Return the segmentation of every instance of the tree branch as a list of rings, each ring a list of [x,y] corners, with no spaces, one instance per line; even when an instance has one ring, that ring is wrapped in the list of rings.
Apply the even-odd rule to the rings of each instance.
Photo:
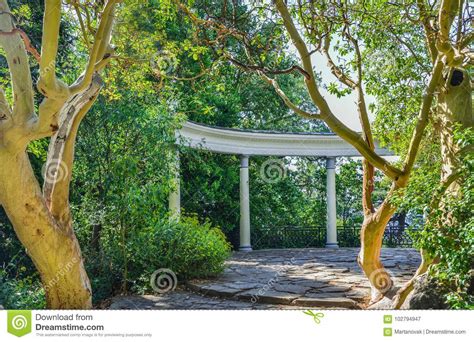
[[[245,70],[250,71],[259,71],[263,72],[267,74],[281,75],[282,74],[288,74],[293,72],[296,71],[303,75],[307,80],[310,76],[304,69],[299,66],[295,65],[289,68],[280,70],[269,69],[267,68],[255,65],[249,65],[241,62],[235,59],[229,55],[227,55],[227,59],[237,66]]]
[[[460,49],[463,49],[467,47],[473,42],[474,42],[474,32],[471,32],[467,34],[461,39],[460,45]]]
[[[408,150],[404,165],[404,172],[409,173],[413,167],[422,138],[425,129],[427,125],[431,107],[435,93],[441,79],[444,66],[442,59],[446,59],[448,65],[452,63],[458,58],[455,54],[455,51],[449,40],[450,29],[453,21],[457,14],[457,7],[459,4],[458,0],[443,0],[440,8],[438,17],[440,29],[436,45],[440,52],[434,64],[430,80],[425,90],[423,98],[422,104],[418,118]]]
[[[62,82],[58,82],[56,75],[56,61],[58,49],[59,32],[61,17],[61,0],[45,0],[45,6],[43,24],[42,46],[41,51],[40,74],[37,87],[40,92],[46,97],[52,99],[65,99],[69,94],[67,86]]]
[[[50,141],[48,156],[45,169],[45,181],[43,187],[43,193],[47,204],[53,216],[63,225],[68,226],[70,222],[69,195],[69,188],[72,174],[72,170],[74,158],[74,150],[77,133],[80,123],[85,115],[94,103],[102,87],[102,81],[99,75],[95,74],[92,81],[87,89],[71,98],[64,106],[61,111],[61,120],[59,128]]]
[[[80,26],[83,37],[84,42],[87,47],[89,50],[90,53],[91,49],[91,48],[87,30],[83,21],[80,9],[79,4],[78,2],[74,2],[73,4]]]
[[[419,147],[426,127],[429,121],[429,116],[436,89],[438,86],[442,75],[443,67],[442,61],[438,58],[434,64],[430,80],[424,92],[422,104],[417,121],[408,149],[407,155],[404,164],[404,172],[409,173],[413,166],[417,156]]]
[[[283,0],[275,0],[276,7],[282,18],[284,25],[292,40],[294,45],[298,52],[302,61],[304,70],[310,75],[310,79],[304,79],[311,98],[320,111],[321,118],[327,123],[331,130],[353,146],[372,164],[379,169],[390,178],[395,180],[402,175],[402,171],[393,166],[386,160],[377,154],[371,149],[360,135],[346,126],[332,113],[325,99],[320,93],[316,83],[309,52],[306,45],[301,37]]]
[[[440,28],[438,38],[436,42],[436,47],[440,53],[442,53],[445,58],[445,63],[450,66],[456,66],[462,63],[462,57],[458,51],[452,45],[449,37],[451,26],[458,12],[459,0],[442,0],[441,6],[439,12],[438,19],[438,23]]]
[[[44,67],[45,78],[41,82],[41,76],[38,85],[39,89],[45,96],[39,107],[39,119],[31,130],[32,132],[32,139],[51,136],[60,128],[60,114],[64,105],[72,96],[80,93],[90,86],[94,73],[107,65],[112,56],[107,50],[110,39],[113,22],[113,11],[118,0],[109,0],[105,6],[99,26],[95,36],[94,46],[89,57],[89,60],[84,72],[70,87],[60,80],[56,79],[54,68]],[[44,48],[41,50],[47,53],[47,58],[42,57],[42,63],[46,64],[48,59],[50,65],[55,65],[55,56],[57,52],[57,42],[51,49],[56,49],[54,54]],[[54,83],[54,88],[49,88],[47,82],[51,78]],[[51,32],[44,36],[43,39],[49,38],[53,33],[50,27]],[[57,10],[54,7],[52,11]]]
[[[327,60],[329,68],[332,73],[339,81],[347,86],[352,89],[356,89],[356,83],[336,65],[333,60],[329,53],[330,45],[330,37],[331,36],[327,35],[324,39],[324,43],[322,46],[321,50],[322,52],[325,56]]]
[[[428,12],[426,6],[425,0],[417,0],[417,6],[420,12],[420,17],[425,34],[425,38],[429,53],[430,53],[431,61],[434,63],[437,57],[438,53],[436,46],[436,33],[430,23],[430,17]]]
[[[12,118],[15,124],[22,125],[34,115],[34,96],[32,82],[26,49],[23,41],[12,20],[9,7],[6,0],[0,0],[0,32],[9,34],[0,34],[0,46],[4,49],[10,73],[14,103],[13,102]]]
[[[31,43],[30,39],[29,38],[25,32],[19,28],[15,28],[10,32],[12,33],[4,32],[0,32],[0,34],[11,34],[17,32],[19,33],[25,45],[26,50],[31,53],[38,63],[40,63],[41,59],[40,55],[36,49]]]
[[[348,25],[346,25],[344,33],[353,46],[355,51],[357,74],[357,82],[355,86],[358,98],[357,105],[359,118],[365,141],[371,150],[375,149],[371,125],[369,118],[362,83],[363,85],[362,56],[358,42],[350,33]],[[372,196],[374,188],[374,179],[375,173],[374,166],[364,157],[363,164],[364,171],[363,174],[363,183],[362,204],[365,216],[371,215],[374,211]]]
[[[435,210],[439,209],[439,205],[442,199],[442,198],[448,190],[451,185],[459,179],[461,178],[462,174],[461,172],[455,172],[451,174],[442,182],[441,182],[440,186],[437,190],[432,199],[429,206],[431,212],[435,211]]]
[[[110,40],[113,23],[113,14],[115,6],[118,0],[109,0],[105,6],[102,15],[99,26],[96,33],[94,43],[89,58],[89,60],[81,80],[70,87],[71,94],[76,94],[87,88],[92,80],[95,69],[96,63],[100,61],[104,57]]]
[[[286,106],[292,110],[297,114],[306,119],[321,119],[320,115],[316,113],[310,113],[303,110],[294,104],[287,96],[282,90],[275,79],[272,79],[265,75],[262,71],[258,71],[258,73],[262,78],[265,81],[269,84],[273,86],[276,92],[282,99],[286,105]]]

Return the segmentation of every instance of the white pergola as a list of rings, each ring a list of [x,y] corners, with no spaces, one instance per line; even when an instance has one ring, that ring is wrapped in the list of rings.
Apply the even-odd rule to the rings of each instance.
[[[337,157],[355,157],[360,155],[355,148],[333,133],[287,133],[267,131],[244,130],[214,127],[187,121],[176,133],[177,142],[181,145],[197,149],[202,149],[218,153],[240,155],[240,242],[239,251],[251,251],[249,180],[248,164],[250,156],[301,156],[326,157],[327,178],[326,182],[327,194],[327,236],[326,247],[338,247],[336,217],[336,184],[335,161]],[[176,155],[176,162],[175,185],[169,196],[169,207],[172,214],[177,216],[180,212],[179,155]],[[383,156],[394,155],[388,150],[379,148],[376,143],[376,152]]]

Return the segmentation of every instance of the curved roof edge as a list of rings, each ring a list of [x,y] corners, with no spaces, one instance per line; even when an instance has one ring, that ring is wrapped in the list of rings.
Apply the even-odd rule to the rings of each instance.
[[[242,130],[243,129],[222,128],[205,125],[187,121],[183,125],[176,133],[178,143],[183,146],[212,151],[218,153],[242,155],[281,156],[304,156],[349,157],[360,156],[360,153],[351,145],[335,134],[329,133],[290,133],[270,131]],[[389,156],[394,154],[386,149],[379,148],[376,142],[376,152],[382,156]]]

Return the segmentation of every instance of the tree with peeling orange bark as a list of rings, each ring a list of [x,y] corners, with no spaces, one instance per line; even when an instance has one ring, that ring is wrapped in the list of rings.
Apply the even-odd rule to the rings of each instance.
[[[428,252],[422,250],[422,262],[413,279],[400,289],[396,289],[389,274],[383,266],[380,256],[385,228],[397,208],[392,198],[400,195],[409,184],[428,126],[432,125],[441,146],[440,152],[443,164],[440,180],[447,192],[459,191],[456,170],[461,151],[453,136],[454,127],[469,128],[474,124],[471,81],[467,68],[473,64],[473,53],[467,48],[473,42],[472,21],[472,7],[464,0],[443,0],[431,2],[420,0],[398,2],[376,1],[295,1],[273,0],[247,4],[224,2],[218,9],[205,1],[195,1],[192,8],[176,0],[177,6],[186,14],[197,31],[195,35],[201,43],[212,47],[217,57],[227,60],[243,70],[256,73],[274,89],[288,108],[306,119],[322,120],[331,130],[356,148],[363,157],[363,204],[364,220],[361,230],[361,249],[357,260],[371,284],[371,303],[386,302],[396,308],[401,307],[412,290],[414,279],[424,273],[435,260]],[[422,90],[417,101],[417,112],[407,130],[397,134],[405,137],[406,145],[400,152],[403,161],[396,163],[387,161],[374,151],[374,134],[364,90],[368,83],[378,81],[369,78],[367,68],[371,61],[390,60],[390,56],[374,56],[370,45],[377,45],[377,38],[382,35],[391,36],[384,43],[399,47],[417,64],[425,79],[414,80]],[[322,94],[318,74],[319,70],[312,56],[318,52],[326,59],[329,69],[340,84],[332,87],[333,93],[343,95],[346,91],[355,92],[357,99],[357,110],[362,130],[361,135],[339,120]],[[257,30],[249,31],[242,23],[245,19],[261,24],[259,29],[273,32],[273,41],[279,41],[284,52],[294,49],[300,64],[290,68],[265,64],[265,54],[276,52],[267,48],[271,39],[262,40]],[[290,99],[278,84],[277,74],[299,72],[314,108],[298,105],[303,101]],[[382,203],[375,208],[372,198],[375,168],[379,170],[392,181],[390,191]],[[241,50],[246,52],[246,60],[235,59],[235,47],[229,48],[229,41],[240,43]],[[410,98],[411,94],[407,92],[401,112],[411,106]],[[339,51],[337,58],[332,55]],[[398,63],[394,58],[390,63]]]
[[[74,232],[69,204],[69,188],[74,157],[74,146],[79,125],[99,94],[102,84],[100,73],[113,57],[113,49],[110,43],[114,19],[114,13],[118,0],[104,1],[96,27],[90,22],[86,25],[81,25],[83,37],[88,44],[88,60],[77,80],[69,85],[56,76],[60,22],[64,9],[60,0],[45,0],[41,52],[37,54],[27,38],[27,34],[16,27],[7,0],[0,0],[0,44],[7,61],[10,74],[12,99],[8,99],[4,91],[0,89],[0,202],[8,216],[18,237],[38,270],[45,289],[48,308],[86,309],[92,307],[90,282],[85,271],[80,249]],[[33,172],[26,150],[31,141],[50,137],[43,187],[38,181]],[[28,52],[32,53],[39,63],[39,78],[35,86],[32,80]],[[78,20],[82,23],[83,17],[88,17],[87,7],[77,1],[71,5],[76,11]],[[36,110],[34,98],[38,91],[44,97]]]

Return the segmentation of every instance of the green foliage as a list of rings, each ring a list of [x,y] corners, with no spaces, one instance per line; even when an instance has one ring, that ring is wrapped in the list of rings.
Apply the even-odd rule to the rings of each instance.
[[[196,216],[182,218],[179,222],[165,218],[142,230],[130,241],[136,248],[133,258],[136,267],[145,269],[152,272],[158,268],[168,268],[174,271],[179,278],[184,279],[215,276],[224,270],[224,261],[230,256],[230,246],[221,230],[207,221],[200,223]],[[146,244],[149,248],[143,249]],[[138,275],[132,279],[139,278]]]
[[[103,227],[100,251],[88,250],[86,258],[88,271],[91,276],[95,302],[105,299],[118,292],[151,293],[150,282],[150,276],[156,270],[162,268],[169,268],[182,280],[215,276],[224,270],[224,261],[230,256],[230,245],[227,241],[225,236],[219,228],[213,227],[209,221],[200,223],[196,217],[185,217],[178,222],[167,217],[159,218],[150,218],[150,225],[131,233],[124,239],[120,236],[114,238],[113,232],[111,227]]]
[[[5,308],[19,309],[44,308],[44,292],[41,286],[40,280],[36,272],[35,268],[15,234],[4,212],[3,208],[0,207],[0,300],[0,304]]]
[[[445,185],[440,182],[440,174],[441,160],[432,157],[428,158],[426,152],[422,157],[418,168],[414,173],[409,186],[406,191],[394,197],[393,201],[402,208],[410,209],[411,213],[417,213],[420,217],[416,223],[424,226],[421,231],[413,234],[415,238],[417,247],[424,249],[437,260],[436,264],[430,269],[430,275],[436,278],[445,288],[450,289],[446,295],[447,302],[453,308],[466,308],[473,305],[473,289],[471,283],[473,278],[472,269],[474,269],[474,220],[472,216],[474,209],[474,156],[469,146],[473,146],[474,140],[473,129],[455,131],[455,139],[465,151],[461,156],[457,171],[459,176],[455,189],[451,188],[447,191]],[[420,219],[424,213],[425,219]]]
[[[181,150],[181,204],[186,212],[197,213],[199,217],[208,219],[218,226],[230,237],[232,237],[232,232],[237,229],[239,220],[239,171],[238,167],[239,163],[238,157],[234,156],[218,155],[203,151],[197,151],[186,148]]]
[[[174,133],[181,118],[169,114],[166,105],[144,95],[139,103],[135,100],[140,94],[125,93],[113,100],[101,97],[84,121],[80,131],[76,151],[77,156],[74,172],[72,199],[76,231],[81,244],[94,291],[95,302],[108,298],[116,293],[132,291],[139,292],[150,291],[149,284],[151,273],[158,268],[169,267],[182,278],[211,276],[219,272],[229,251],[224,235],[206,221],[200,226],[196,219],[186,219],[181,223],[169,223],[167,218],[170,177],[171,151],[175,142]]]
[[[474,210],[474,155],[471,150],[474,145],[474,130],[470,128],[465,130],[457,130],[454,135],[461,148],[465,148],[466,153],[461,153],[461,162],[458,170],[459,174],[458,188],[445,190],[443,186],[434,197],[436,202],[440,203],[439,207],[432,208],[429,218],[419,242],[420,246],[428,251],[440,261],[431,269],[431,275],[437,278],[441,283],[445,284],[451,289],[446,298],[451,307],[463,309],[474,307],[474,290],[472,285],[474,274],[474,218],[472,214]]]
[[[349,226],[353,224],[361,224],[363,219],[362,210],[362,167],[361,163],[349,159],[349,160],[342,164],[337,175],[336,183],[337,207],[339,216],[340,215],[343,226]]]
[[[45,298],[43,289],[39,278],[35,275],[28,275],[26,268],[22,267],[18,268],[18,265],[12,265],[9,266],[19,270],[17,274],[13,279],[4,269],[0,269],[0,303],[4,308],[13,309],[43,309],[45,306]]]
[[[260,6],[253,15],[247,14],[252,2],[238,3],[235,14],[227,6],[225,17],[238,16],[235,28],[249,32],[248,47],[254,59],[250,60],[239,42],[231,37],[222,41],[222,46],[215,49],[205,45],[202,38],[214,39],[215,33],[193,28],[187,16],[178,15],[173,1],[153,1],[127,0],[118,8],[114,39],[118,55],[105,72],[105,85],[102,94],[81,125],[77,144],[71,198],[75,229],[82,249],[96,302],[127,291],[149,292],[149,275],[158,268],[170,268],[182,279],[213,276],[219,273],[231,249],[225,237],[235,243],[239,220],[239,158],[181,148],[182,204],[186,212],[198,214],[178,223],[168,220],[167,198],[170,188],[170,152],[174,147],[174,131],[185,118],[206,124],[225,127],[298,132],[328,132],[327,127],[318,121],[305,120],[291,113],[273,89],[256,75],[230,65],[222,55],[225,48],[235,59],[271,70],[287,69],[297,64],[288,47],[288,41],[273,10]],[[364,43],[364,87],[377,100],[372,109],[376,115],[376,136],[384,144],[404,156],[417,112],[426,75],[427,58],[420,32],[383,0],[363,3],[350,3],[350,20],[359,23],[352,34]],[[270,158],[252,157],[250,163],[252,229],[256,231],[274,226],[324,226],[326,218],[325,168],[323,159],[307,158],[277,158],[283,168],[281,178],[270,182],[262,175],[264,164]],[[450,294],[449,300],[453,307],[465,307],[468,300],[469,259],[472,254],[472,220],[468,219],[472,202],[472,159],[465,159],[464,191],[461,198],[443,200],[457,220],[441,231],[434,228],[443,217],[435,215],[419,239],[419,246],[436,249],[441,262],[433,269],[442,281],[454,280],[457,290]],[[0,262],[3,266],[0,275],[0,303],[9,308],[39,308],[45,304],[38,277],[4,214],[0,211]],[[393,199],[402,209],[418,215],[426,211],[439,180],[440,159],[438,141],[431,126],[410,185],[404,194]],[[343,160],[338,165],[337,185],[338,225],[352,225],[361,223],[361,165],[359,161]],[[74,80],[80,68],[74,67],[87,56],[77,30],[68,14],[62,24],[58,73],[65,80]],[[28,33],[35,47],[40,48],[43,1],[9,1],[20,26]],[[308,111],[316,111],[307,94],[300,73],[277,75],[280,86],[294,103]],[[340,32],[334,34],[333,49],[343,70],[352,74],[355,70],[355,57],[348,42],[340,39]],[[47,148],[47,141],[43,140],[30,145],[28,150],[39,179]],[[222,16],[222,2],[200,0],[193,3],[195,13]],[[339,97],[347,95],[351,90],[331,83],[324,85],[329,92]],[[393,32],[410,37],[409,47],[417,52],[418,58],[407,52],[407,45],[394,39]],[[380,202],[387,189],[378,175],[374,202]],[[5,84],[9,77],[4,58],[0,57],[0,82]],[[37,64],[32,59],[33,76],[37,79]],[[316,6],[327,7],[326,2],[317,2]]]
[[[292,158],[252,157],[250,164],[251,199],[252,226],[254,230],[286,226],[318,226],[325,223],[325,169],[322,161],[314,158]]]

